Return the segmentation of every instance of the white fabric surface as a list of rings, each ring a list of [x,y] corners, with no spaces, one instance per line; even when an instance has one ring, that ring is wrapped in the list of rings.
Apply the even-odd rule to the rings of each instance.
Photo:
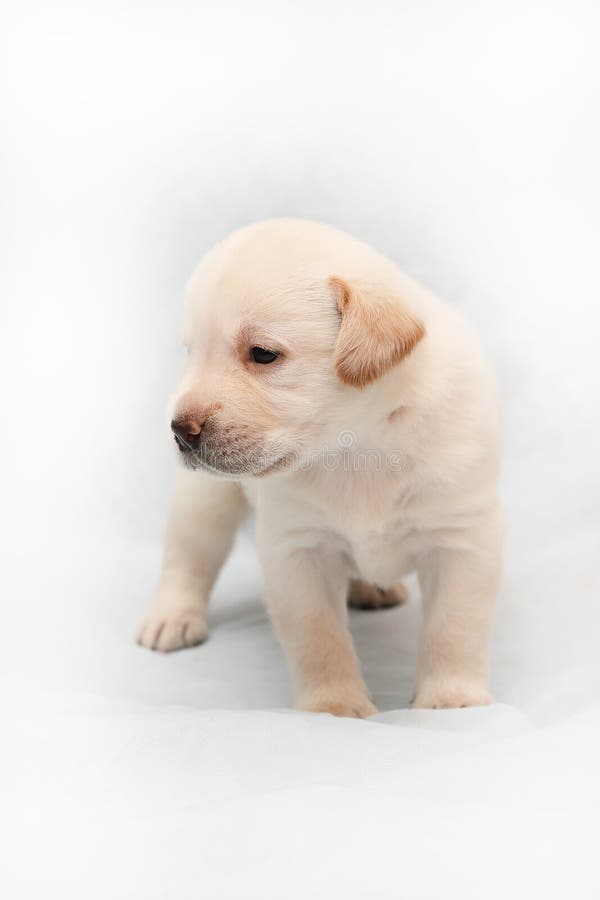
[[[212,634],[207,645],[165,657],[135,647],[129,640],[150,588],[159,547],[110,549],[91,557],[80,547],[85,571],[74,570],[61,584],[62,602],[56,606],[45,596],[45,621],[33,635],[24,612],[2,662],[13,687],[3,703],[3,737],[0,753],[5,834],[1,881],[11,898],[184,898],[202,895],[214,898],[370,898],[495,897],[594,898],[600,886],[597,865],[600,709],[598,701],[597,637],[568,624],[569,591],[591,627],[596,546],[557,541],[550,555],[544,546],[526,560],[537,588],[512,565],[499,613],[494,650],[493,685],[498,702],[489,708],[449,711],[407,710],[415,658],[418,603],[391,611],[351,613],[351,624],[368,682],[382,712],[366,722],[292,712],[283,659],[258,598],[260,583],[250,538],[243,534],[217,589],[211,614]],[[32,589],[43,596],[49,570],[28,574]],[[114,571],[124,580],[115,591]]]
[[[2,477],[0,825],[0,895],[7,900],[326,900],[496,900],[591,900],[598,897],[600,536],[599,175],[597,5],[584,2],[450,3],[257,2],[65,3],[7,3],[0,32],[2,121],[1,290]],[[405,609],[350,615],[361,661],[381,714],[368,722],[294,713],[282,657],[261,606],[259,573],[249,534],[243,532],[213,597],[209,643],[165,658],[136,647],[132,639],[156,582],[171,467],[161,411],[179,369],[178,326],[182,283],[201,253],[233,227],[265,216],[285,214],[322,218],[369,240],[462,310],[484,337],[499,375],[506,406],[506,460],[502,485],[508,523],[505,578],[492,647],[492,688],[498,703],[484,710],[409,711],[419,614],[416,585]]]

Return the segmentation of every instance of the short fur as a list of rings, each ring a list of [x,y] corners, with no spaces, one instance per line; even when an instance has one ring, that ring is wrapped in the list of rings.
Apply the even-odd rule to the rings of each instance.
[[[197,644],[206,638],[206,610],[210,592],[249,503],[256,511],[257,542],[266,584],[266,602],[289,664],[299,708],[352,716],[369,716],[376,710],[361,674],[347,625],[346,606],[350,582],[360,580],[379,587],[378,593],[360,587],[359,605],[381,606],[405,573],[417,569],[425,608],[413,704],[421,708],[488,704],[487,646],[501,569],[502,517],[498,503],[499,407],[496,386],[477,339],[456,312],[399,271],[397,267],[370,247],[333,228],[302,220],[270,220],[235,232],[207,255],[190,280],[186,295],[184,338],[190,356],[172,405],[175,427],[192,441],[176,451],[181,460],[166,540],[164,565],[155,601],[138,635],[141,645],[164,651]],[[252,359],[253,345],[279,353],[275,361],[263,366]]]

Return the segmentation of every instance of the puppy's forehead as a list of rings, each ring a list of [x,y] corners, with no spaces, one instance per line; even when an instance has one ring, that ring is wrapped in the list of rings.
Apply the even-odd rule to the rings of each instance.
[[[255,326],[279,329],[283,333],[324,320],[335,322],[335,308],[326,279],[306,265],[298,266],[283,261],[263,260],[247,260],[245,265],[234,259],[224,264],[209,258],[199,266],[187,285],[185,308],[185,330],[188,341],[195,336],[218,332],[226,338],[233,338],[240,329]]]

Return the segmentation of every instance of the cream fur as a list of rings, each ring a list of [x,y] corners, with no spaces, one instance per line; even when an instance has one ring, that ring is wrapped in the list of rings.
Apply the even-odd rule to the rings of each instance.
[[[198,643],[206,637],[206,608],[211,588],[249,502],[255,508],[257,542],[265,579],[267,606],[286,655],[299,708],[342,715],[369,716],[375,710],[359,668],[345,617],[349,580],[360,579],[388,589],[410,570],[418,570],[424,613],[414,704],[422,708],[488,704],[487,646],[500,575],[502,517],[498,503],[499,407],[495,384],[477,339],[455,311],[418,285],[373,249],[339,231],[317,223],[286,219],[266,221],[233,233],[205,257],[188,283],[185,308],[185,341],[189,349],[188,363],[173,403],[173,414],[201,436],[200,452],[179,454],[189,467],[178,471],[162,576],[153,606],[139,633],[140,644],[164,651]],[[269,366],[253,363],[249,349],[256,345],[281,353]]]

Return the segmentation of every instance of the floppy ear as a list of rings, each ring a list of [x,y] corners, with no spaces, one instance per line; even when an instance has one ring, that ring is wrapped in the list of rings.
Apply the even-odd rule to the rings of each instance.
[[[401,298],[387,294],[384,288],[368,284],[349,283],[335,275],[328,280],[334,290],[342,319],[334,354],[334,361],[337,374],[344,383],[361,388],[383,375],[410,353],[425,334],[424,325],[404,304]]]

